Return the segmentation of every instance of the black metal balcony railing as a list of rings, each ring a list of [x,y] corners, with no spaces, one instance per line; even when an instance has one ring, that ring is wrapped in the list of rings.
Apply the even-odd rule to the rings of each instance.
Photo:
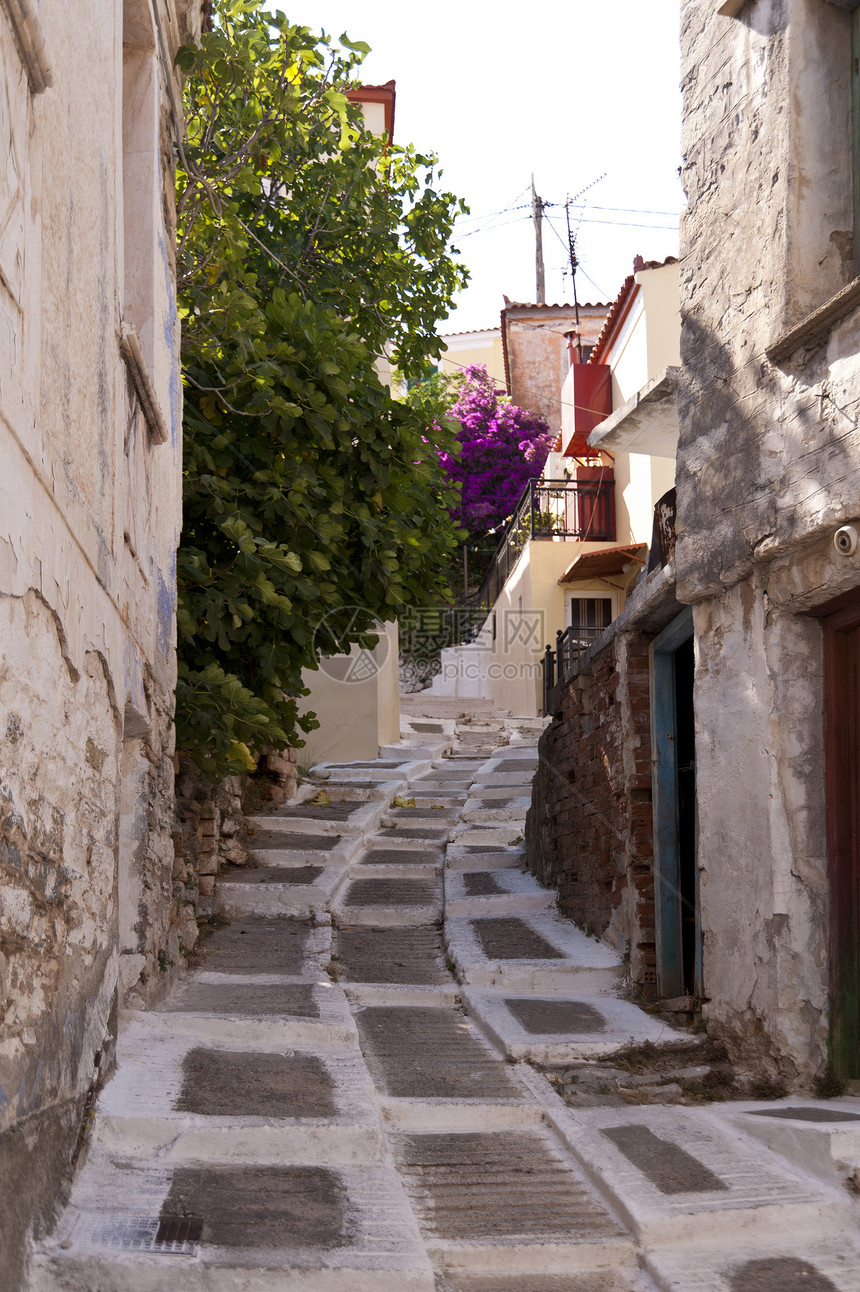
[[[552,714],[557,704],[559,689],[576,661],[606,630],[605,626],[579,626],[556,631],[556,647],[547,646],[543,660],[543,680],[544,714]]]
[[[527,544],[532,541],[563,538],[593,541],[615,541],[614,486],[612,480],[577,481],[534,478],[526,486],[477,592],[467,599],[466,622],[475,625],[476,632],[495,602]]]

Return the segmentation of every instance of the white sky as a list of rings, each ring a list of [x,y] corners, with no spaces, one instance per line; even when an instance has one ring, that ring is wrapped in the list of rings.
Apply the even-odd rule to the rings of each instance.
[[[543,222],[547,302],[571,300],[564,216],[563,203],[596,181],[573,212],[581,268],[576,278],[579,302],[614,299],[638,252],[647,260],[678,254],[677,217],[684,201],[680,183],[679,0],[526,0],[514,6],[480,0],[437,0],[431,7],[408,0],[310,0],[306,9],[288,9],[289,19],[336,37],[343,31],[373,47],[361,70],[366,83],[397,82],[395,139],[438,154],[446,187],[466,199],[472,213],[460,221],[455,242],[473,277],[440,332],[497,327],[503,294],[523,302],[535,300],[534,237],[530,209],[507,209],[528,203],[531,171],[540,197],[560,205],[547,211],[563,242]]]

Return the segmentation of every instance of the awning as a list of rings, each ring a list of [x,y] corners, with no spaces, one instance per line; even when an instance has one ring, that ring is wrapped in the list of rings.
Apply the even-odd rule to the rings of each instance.
[[[620,575],[625,564],[634,563],[644,567],[647,560],[648,544],[634,544],[623,546],[614,546],[586,552],[577,557],[557,582],[563,584]]]

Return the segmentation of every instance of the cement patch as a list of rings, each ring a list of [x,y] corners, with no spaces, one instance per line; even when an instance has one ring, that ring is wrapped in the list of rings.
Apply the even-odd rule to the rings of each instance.
[[[843,1109],[836,1109],[823,1106],[805,1105],[807,1106],[792,1106],[755,1110],[750,1110],[750,1115],[756,1116],[785,1119],[802,1122],[815,1123],[833,1123],[860,1122],[860,1114],[847,1111]]]
[[[320,1013],[312,984],[302,983],[267,984],[202,981],[191,979],[180,985],[162,1007],[164,1013],[185,1012],[252,1017],[271,1015],[308,1018],[318,1018]]]
[[[185,1054],[182,1065],[182,1087],[175,1105],[176,1111],[212,1116],[284,1118],[318,1118],[335,1116],[334,1083],[327,1068],[317,1056],[308,1054],[282,1055],[264,1052],[228,1051],[197,1047]]]
[[[732,1292],[766,1292],[777,1287],[782,1292],[838,1292],[835,1284],[805,1259],[782,1256],[749,1260],[734,1269],[727,1279]]]
[[[478,872],[465,872],[462,877],[463,888],[467,896],[482,896],[505,893],[506,889],[501,886],[496,875],[490,871]]]
[[[636,1270],[615,1268],[611,1270],[584,1272],[570,1275],[562,1274],[474,1274],[462,1273],[445,1275],[438,1288],[438,1292],[650,1292],[654,1285],[645,1282],[643,1276]]]
[[[370,865],[422,865],[434,867],[439,865],[441,861],[441,853],[437,851],[431,851],[419,849],[390,848],[371,848],[361,854],[356,863],[363,866]],[[362,883],[370,882],[363,879]]]
[[[242,973],[281,973],[294,976],[300,974],[312,931],[308,924],[287,918],[271,918],[249,917],[232,922],[228,927],[217,930],[202,947],[201,954],[207,970],[211,972]]]
[[[250,850],[257,852],[269,849],[291,851],[329,852],[337,847],[338,837],[334,835],[317,835],[306,833],[291,832],[287,830],[268,830],[260,828],[248,832],[247,844]]]
[[[383,1092],[393,1097],[447,1099],[522,1099],[521,1091],[513,1082],[504,1064],[489,1052],[474,1034],[464,1016],[449,1009],[393,1007],[366,1008],[356,1014],[361,1046],[374,1079]]]
[[[585,1001],[546,999],[505,998],[505,1005],[529,1035],[547,1034],[558,1035],[566,1033],[600,1033],[606,1029],[606,1019],[594,1006]]]
[[[434,881],[423,879],[381,878],[353,879],[345,893],[343,905],[347,907],[369,907],[373,906],[414,907],[430,906],[436,903],[438,894]],[[413,857],[417,854],[402,854]]]
[[[310,885],[325,871],[323,866],[304,865],[292,867],[269,867],[265,866],[247,867],[224,867],[219,877],[222,883],[239,884],[272,883],[288,885]]]
[[[434,829],[426,827],[391,827],[380,830],[374,837],[378,839],[397,841],[412,840],[417,840],[433,842],[442,846],[447,840],[447,831]]]
[[[550,943],[523,920],[513,917],[489,917],[472,921],[472,927],[483,953],[487,958],[510,960],[520,959],[535,960],[549,960],[564,959],[564,954]]]
[[[518,1238],[539,1240],[553,1237],[578,1242],[617,1237],[620,1232],[615,1222],[569,1165],[552,1153],[541,1134],[500,1132],[493,1134],[476,1133],[405,1135],[395,1140],[395,1155],[425,1229],[438,1238],[458,1242],[493,1241],[504,1244]]]
[[[631,1124],[603,1129],[603,1133],[635,1167],[643,1173],[663,1194],[676,1194],[727,1191],[727,1184],[677,1143],[657,1137],[650,1128],[641,1124]]]
[[[344,1187],[338,1174],[328,1169],[306,1166],[206,1167],[181,1167],[174,1170],[170,1190],[161,1210],[161,1217],[196,1217],[202,1219],[202,1243],[210,1246],[248,1248],[338,1248],[348,1245],[352,1238]]]
[[[430,985],[448,984],[452,980],[444,968],[444,952],[440,929],[433,925],[407,928],[356,928],[335,930],[333,937],[333,957],[342,976],[349,982]]]

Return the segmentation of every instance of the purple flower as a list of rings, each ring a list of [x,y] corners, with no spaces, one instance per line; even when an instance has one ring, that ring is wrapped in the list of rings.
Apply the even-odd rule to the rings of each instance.
[[[554,437],[543,419],[511,404],[509,397],[490,379],[483,364],[465,367],[457,400],[448,411],[448,416],[459,422],[461,452],[457,457],[441,451],[440,458],[450,482],[461,485],[460,501],[450,514],[474,537],[482,535],[502,524],[511,514],[529,479],[540,475]]]

